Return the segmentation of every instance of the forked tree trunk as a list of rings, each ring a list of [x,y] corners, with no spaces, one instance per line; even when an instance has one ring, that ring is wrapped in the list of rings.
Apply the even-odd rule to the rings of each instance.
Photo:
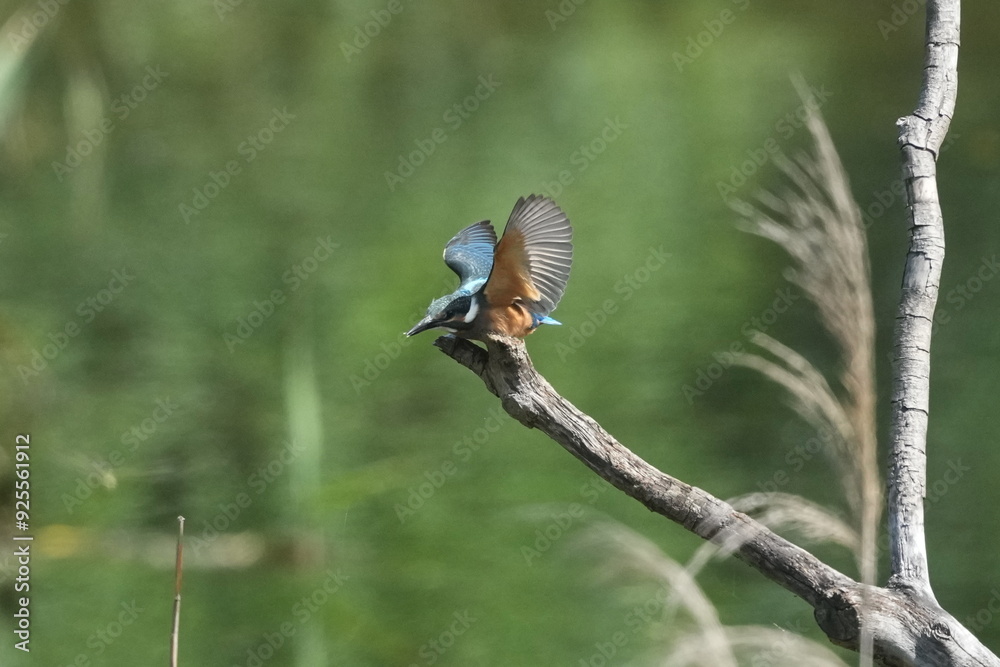
[[[895,333],[894,378],[888,476],[888,508],[892,574],[886,587],[867,586],[841,573],[718,498],[658,470],[619,443],[596,422],[558,394],[534,368],[521,340],[491,336],[485,350],[465,340],[442,336],[434,345],[478,375],[512,417],[529,428],[538,428],[619,490],[706,540],[725,545],[738,558],[812,605],[817,622],[833,643],[858,651],[862,645],[862,625],[871,639],[874,657],[880,664],[945,667],[1000,666],[1000,660],[936,602],[930,585],[924,535],[923,500],[925,489],[931,329],[944,253],[943,223],[936,185],[936,160],[951,119],[956,99],[960,0],[928,0],[924,79],[917,110],[898,122],[911,232]]]

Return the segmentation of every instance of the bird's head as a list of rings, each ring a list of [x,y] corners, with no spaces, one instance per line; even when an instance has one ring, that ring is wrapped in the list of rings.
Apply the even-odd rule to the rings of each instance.
[[[427,315],[405,334],[410,337],[423,331],[435,328],[443,328],[448,330],[452,333],[470,329],[479,309],[475,295],[459,292],[433,300],[428,308]]]

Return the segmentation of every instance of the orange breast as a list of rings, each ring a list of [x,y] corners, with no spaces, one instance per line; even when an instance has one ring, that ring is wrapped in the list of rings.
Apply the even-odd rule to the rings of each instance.
[[[520,338],[525,337],[533,331],[531,327],[533,320],[530,314],[520,303],[515,301],[512,305],[489,310],[491,318],[490,328],[499,333]]]

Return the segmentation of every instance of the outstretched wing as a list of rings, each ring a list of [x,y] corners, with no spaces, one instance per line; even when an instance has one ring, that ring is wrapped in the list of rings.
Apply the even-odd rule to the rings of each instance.
[[[494,250],[497,243],[497,236],[489,220],[474,223],[457,234],[446,244],[444,251],[444,262],[460,277],[461,285],[465,287],[468,283],[485,280],[489,275],[493,264]]]
[[[564,294],[572,262],[572,228],[566,215],[552,200],[538,195],[518,199],[507,223],[503,236],[496,248],[493,260],[493,269],[483,291],[492,306],[506,306],[517,300],[528,302],[532,312],[545,317],[553,311]]]

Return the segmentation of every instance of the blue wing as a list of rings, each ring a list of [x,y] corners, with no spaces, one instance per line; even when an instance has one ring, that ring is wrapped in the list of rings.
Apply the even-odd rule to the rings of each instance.
[[[444,261],[461,279],[460,289],[469,288],[476,283],[483,284],[490,274],[493,264],[494,249],[497,243],[496,233],[489,220],[478,222],[462,230],[448,242],[444,250]]]

